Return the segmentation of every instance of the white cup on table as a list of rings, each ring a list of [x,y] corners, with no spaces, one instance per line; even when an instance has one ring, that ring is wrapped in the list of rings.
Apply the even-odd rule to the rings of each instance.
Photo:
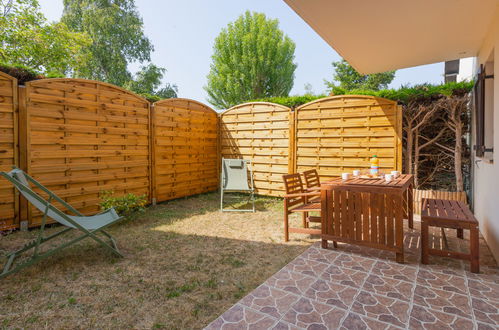
[[[387,182],[391,182],[393,180],[394,176],[391,174],[385,174],[385,181]]]
[[[353,176],[355,177],[359,177],[360,175],[360,170],[353,170]]]
[[[350,179],[351,175],[350,173],[342,173],[342,180],[346,180]]]
[[[400,176],[400,172],[398,171],[391,171],[391,176],[392,174],[393,178],[398,178]]]

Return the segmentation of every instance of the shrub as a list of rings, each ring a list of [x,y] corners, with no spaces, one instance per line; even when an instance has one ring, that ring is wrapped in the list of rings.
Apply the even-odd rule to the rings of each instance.
[[[377,91],[371,90],[346,90],[336,86],[333,90],[333,95],[368,95],[385,98],[396,101],[404,105],[413,100],[430,99],[436,97],[455,95],[462,95],[471,91],[474,82],[450,82],[440,85],[424,84],[413,86],[403,86],[398,89],[386,89]],[[269,102],[283,105],[292,108],[299,106],[318,99],[326,97],[326,95],[313,95],[307,95],[283,97],[273,97],[254,100],[249,102]]]
[[[102,193],[100,206],[102,210],[106,210],[110,208],[114,208],[119,215],[124,216],[128,216],[134,213],[144,211],[147,200],[146,195],[142,195],[138,196],[134,194],[130,193],[120,197],[113,197],[114,192],[110,191],[104,191]]]
[[[313,95],[308,94],[304,95],[297,96],[279,97],[273,97],[258,99],[251,102],[269,102],[278,104],[286,106],[290,108],[294,108],[299,106],[321,98],[326,97],[325,95]]]

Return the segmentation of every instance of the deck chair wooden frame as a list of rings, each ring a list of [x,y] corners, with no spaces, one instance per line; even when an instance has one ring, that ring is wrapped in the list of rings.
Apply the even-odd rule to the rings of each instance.
[[[305,181],[306,190],[309,192],[315,191],[319,192],[321,190],[319,190],[321,185],[320,180],[320,178],[316,169],[312,169],[303,172],[304,181]],[[320,201],[320,196],[318,197],[313,197],[308,201],[312,202],[316,202]]]
[[[43,213],[43,216],[37,237],[32,241],[27,243],[21,248],[6,255],[7,259],[0,275],[0,279],[19,271],[68,247],[86,238],[91,238],[117,256],[123,257],[117,247],[115,239],[107,232],[104,229],[122,219],[112,208],[93,216],[85,216],[30,176],[18,168],[14,168],[11,172],[0,172],[0,175],[12,183],[26,199]],[[59,236],[69,232],[72,230],[78,230],[82,232],[82,235],[59,245],[42,253],[39,251],[41,246],[45,243]],[[44,232],[48,216],[67,228],[60,231],[49,236],[44,236]],[[19,264],[14,266],[15,259],[30,250],[34,250],[32,256]],[[70,216],[64,213],[51,203],[55,201],[61,204],[76,216]],[[31,189],[30,184],[32,184],[47,194],[48,198],[47,200]],[[100,237],[96,234],[101,234],[111,241],[109,245]]]
[[[252,165],[251,160],[237,159],[228,159],[222,158],[221,170],[220,191],[221,194],[220,199],[220,208],[222,212],[255,212],[255,207],[254,186]],[[224,208],[224,195],[228,192],[249,192],[248,202],[252,202],[252,207],[248,209],[230,209]]]
[[[286,194],[284,196],[284,238],[285,242],[289,242],[289,233],[299,233],[321,235],[321,229],[309,228],[309,222],[321,222],[321,217],[313,216],[309,216],[309,212],[321,212],[321,206],[320,202],[311,202],[309,198],[315,198],[320,195],[320,191],[312,192],[306,192],[304,189],[300,174],[296,173],[297,174],[291,174],[283,175],[283,180]],[[302,222],[303,228],[289,227],[289,215],[293,213],[302,213]]]

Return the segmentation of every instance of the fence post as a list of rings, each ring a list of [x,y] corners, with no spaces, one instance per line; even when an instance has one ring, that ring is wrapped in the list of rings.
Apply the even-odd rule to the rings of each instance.
[[[296,169],[296,150],[295,127],[295,118],[296,114],[294,108],[295,107],[292,107],[289,112],[289,131],[288,136],[289,134],[288,151],[288,173],[290,174],[295,173]]]
[[[19,159],[19,167],[24,171],[28,172],[28,148],[29,150],[28,141],[28,133],[29,125],[28,120],[26,92],[26,86],[18,86],[18,113],[19,111],[18,120],[18,131]],[[29,205],[24,197],[20,196],[19,203],[19,211],[20,229],[23,231],[27,231],[31,216],[29,208]]]
[[[403,116],[402,106],[400,105],[395,105],[396,109],[396,119],[397,117],[396,126],[397,124],[396,132],[397,136],[396,147],[396,156],[397,154],[396,163],[396,170],[397,170],[401,172],[403,171],[402,167],[403,167],[402,161],[403,163],[402,156],[403,148],[402,144],[403,128],[403,120],[402,116]]]
[[[149,102],[149,155],[150,171],[149,169],[150,176],[149,181],[150,187],[149,191],[150,193],[151,201],[152,205],[156,205],[157,201],[156,188],[156,160],[155,155],[156,151],[155,144],[155,108],[154,103]]]

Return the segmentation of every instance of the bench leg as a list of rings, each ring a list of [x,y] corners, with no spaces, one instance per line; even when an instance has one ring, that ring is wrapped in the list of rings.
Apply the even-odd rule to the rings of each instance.
[[[462,228],[458,228],[460,229],[457,229],[457,237],[461,239],[465,238],[464,237],[464,232]]]
[[[429,246],[429,227],[427,222],[423,219],[422,218],[421,229],[421,263],[424,264],[428,264],[429,262],[428,250]]]
[[[470,243],[471,265],[471,272],[474,273],[479,273],[479,240],[478,227],[472,227],[470,230]]]
[[[308,212],[303,212],[302,215],[302,222],[303,228],[309,228],[309,225],[307,221],[308,216]]]
[[[327,249],[328,247],[328,241],[326,239],[322,239],[321,243],[321,247],[324,249]]]

